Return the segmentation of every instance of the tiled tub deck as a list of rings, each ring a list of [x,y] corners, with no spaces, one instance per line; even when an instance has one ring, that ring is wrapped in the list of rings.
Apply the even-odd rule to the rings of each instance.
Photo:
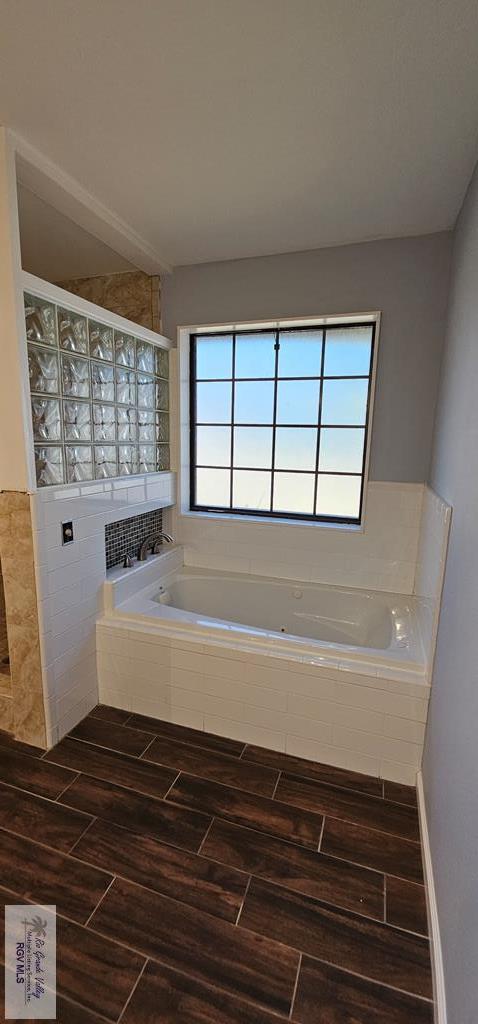
[[[58,911],[58,1021],[64,1024],[153,1024],[283,1024],[287,1021],[316,1024],[432,1024],[432,988],[416,798],[414,789],[100,705],[48,754],[0,736],[0,863],[4,902],[56,903]]]

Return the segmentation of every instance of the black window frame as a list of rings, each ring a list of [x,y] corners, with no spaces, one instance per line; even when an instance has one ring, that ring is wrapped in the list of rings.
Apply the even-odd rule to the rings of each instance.
[[[189,338],[190,489],[189,506],[190,512],[205,513],[223,516],[241,516],[260,519],[292,520],[316,523],[358,526],[362,524],[367,461],[370,440],[369,435],[373,393],[377,320],[373,318],[351,322],[341,321],[293,326],[254,328],[243,327],[236,329],[226,327],[190,333]],[[283,472],[314,476],[314,511],[317,500],[318,480],[321,475],[361,477],[359,511],[357,517],[351,517],[281,511],[238,508],[233,505],[233,470],[234,430],[236,426],[247,427],[272,427],[272,444],[271,467],[235,467],[249,472],[262,471],[271,472],[271,507],[273,501],[275,472]],[[277,427],[308,428],[306,424],[277,424],[277,399],[278,381],[289,381],[316,380],[319,386],[318,421],[313,425],[317,430],[315,470],[279,470],[274,466],[276,431]],[[363,328],[368,327],[372,330],[369,369],[368,374],[352,375],[324,375],[326,330]],[[322,424],[323,380],[368,380],[365,424]],[[363,460],[360,473],[338,472],[319,470],[320,441],[322,427],[342,429],[364,428]],[[278,375],[280,336],[289,333],[309,332],[313,330],[322,333],[321,374],[316,376],[291,377]],[[235,376],[235,349],[237,335],[251,335],[275,334],[275,370],[274,377],[239,378]],[[236,382],[272,381],[274,385],[273,423],[234,423],[234,386]],[[232,337],[232,378],[196,378],[196,345],[198,340],[221,337]],[[196,384],[203,382],[231,383],[231,421],[218,423],[196,423]],[[231,428],[231,462],[225,466],[198,466],[196,462],[196,431],[198,426],[218,426]],[[215,469],[220,468],[230,471],[230,506],[199,505],[196,501],[196,468]]]

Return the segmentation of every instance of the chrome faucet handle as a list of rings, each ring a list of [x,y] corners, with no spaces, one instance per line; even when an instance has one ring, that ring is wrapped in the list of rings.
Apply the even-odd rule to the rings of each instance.
[[[124,557],[123,566],[123,568],[131,568],[133,565],[133,559],[131,555],[127,552]]]

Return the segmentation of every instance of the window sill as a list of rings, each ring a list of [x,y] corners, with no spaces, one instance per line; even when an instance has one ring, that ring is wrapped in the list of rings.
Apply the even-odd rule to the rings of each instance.
[[[364,532],[364,524],[329,523],[325,522],[275,517],[238,515],[231,514],[193,511],[189,510],[180,510],[179,514],[182,518],[215,521],[221,523],[225,522],[254,524],[258,525],[262,524],[300,528],[319,529],[360,534]]]

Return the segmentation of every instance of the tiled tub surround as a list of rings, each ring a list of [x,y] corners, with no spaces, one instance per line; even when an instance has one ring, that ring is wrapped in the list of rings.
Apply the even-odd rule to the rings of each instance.
[[[175,619],[174,609],[168,608],[169,617],[161,619],[161,607],[151,599],[159,591],[160,562],[157,567],[145,567],[143,580],[148,586],[136,596],[132,596],[139,585],[134,576],[144,571],[139,569],[130,576],[118,571],[107,588],[106,611],[97,628],[98,669],[100,700],[118,707],[250,743],[404,783],[412,783],[420,763],[429,692],[424,665],[406,668],[373,660],[373,652],[363,649],[363,656],[355,662],[346,647],[316,648],[288,640],[261,639],[246,629],[228,634],[209,628],[205,617],[198,617],[196,625]],[[164,574],[178,569],[173,565],[178,549],[160,556]],[[167,586],[167,574],[161,580]]]
[[[425,486],[424,490],[414,586],[414,594],[422,599],[422,635],[425,651],[430,668],[431,675],[438,625],[452,511],[451,507],[429,487]]]
[[[162,532],[162,509],[156,509],[150,512],[120,520],[106,525],[105,530],[106,570],[121,564],[127,554],[136,558],[141,544],[151,536],[157,535]]]
[[[102,586],[106,577],[105,544],[105,528],[107,524],[173,505],[175,498],[175,474],[167,472],[141,475],[134,478],[88,482],[69,487],[44,487],[31,496],[39,609],[43,675],[48,732],[47,741],[49,746],[67,732],[97,702],[97,679],[95,645],[96,618],[101,605]],[[61,542],[61,523],[73,521],[74,543],[64,546]]]
[[[37,485],[42,486],[124,476],[169,469],[169,352],[149,341],[41,297],[25,293],[24,299]]]

